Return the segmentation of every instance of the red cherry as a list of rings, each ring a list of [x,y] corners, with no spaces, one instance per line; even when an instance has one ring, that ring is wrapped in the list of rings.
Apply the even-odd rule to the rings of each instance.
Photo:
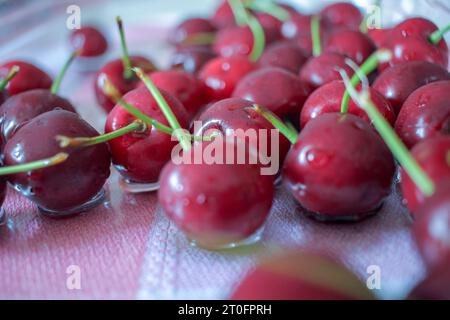
[[[415,145],[411,151],[412,155],[423,170],[435,184],[438,191],[440,185],[444,183],[450,182],[450,166],[449,162],[450,141],[450,137],[441,135],[425,140]],[[402,168],[401,173],[401,188],[405,202],[407,206],[413,214],[417,213],[419,209],[426,199],[426,197],[411,179],[407,173]]]
[[[261,12],[256,12],[254,15],[261,25],[265,31],[266,35],[266,36],[271,42],[279,40],[282,38],[281,30],[283,22],[271,15],[267,13]]]
[[[173,31],[169,36],[169,40],[172,44],[177,46],[182,45],[190,45],[186,43],[191,38],[196,35],[206,33],[215,33],[217,29],[208,19],[200,18],[189,18],[180,23]]]
[[[430,40],[432,33],[438,30],[437,26],[429,20],[422,18],[412,18],[404,21],[393,28],[383,46],[384,47],[392,51],[394,55],[392,60],[387,64],[382,65],[380,69],[384,69],[389,65],[393,65],[407,61],[426,61],[440,65],[446,69],[448,66],[448,46],[443,38],[437,45],[432,43]]]
[[[258,62],[260,67],[277,67],[282,68],[295,74],[298,74],[303,65],[305,64],[308,58],[307,54],[297,45],[293,43],[285,41],[287,42],[277,42],[267,47]]]
[[[233,93],[233,97],[237,97],[252,101],[268,109],[280,117],[293,114],[298,115],[308,94],[307,90],[299,77],[284,69],[270,67],[272,68],[265,68],[254,71],[248,74],[239,81]]]
[[[306,101],[301,111],[300,122],[302,128],[311,120],[318,117],[323,114],[340,112],[342,99],[346,89],[343,81],[336,80],[320,87],[311,94]],[[394,125],[396,117],[393,109],[385,98],[374,89],[370,87],[370,96],[373,102],[380,112],[388,121],[392,125]],[[348,112],[361,118],[371,125],[372,122],[366,112],[361,108],[352,100],[350,100]]]
[[[367,34],[373,42],[377,48],[381,48],[389,36],[391,29],[389,28],[377,29],[379,28],[376,28],[372,29],[368,29]]]
[[[363,20],[363,16],[358,8],[351,4],[346,2],[337,2],[327,6],[321,10],[320,15],[326,25],[335,30],[343,29],[348,30],[359,30],[361,24]]]
[[[211,48],[207,47],[192,46],[190,47],[186,47],[178,48],[174,54],[171,59],[171,64],[172,68],[184,70],[185,71],[196,75],[207,62],[211,60],[217,56]]]
[[[218,28],[225,28],[232,27],[236,25],[235,20],[235,18],[232,10],[227,0],[224,0],[216,10],[212,18],[211,19],[214,25]]]
[[[312,91],[325,84],[333,81],[342,79],[339,70],[342,69],[351,77],[355,71],[345,62],[347,58],[343,55],[336,53],[323,53],[319,56],[310,58],[300,71],[300,78],[308,87],[310,91]]]
[[[342,31],[333,33],[328,39],[324,48],[324,52],[332,52],[339,53],[348,57],[359,65],[361,65],[376,49],[375,45],[370,38],[366,35],[358,31],[348,30],[344,30]]]
[[[419,142],[440,133],[448,134],[450,131],[450,104],[448,103],[450,99],[450,81],[438,81],[421,87],[413,92],[407,99],[403,105],[398,116],[395,127],[396,132],[407,146],[411,148]]]
[[[33,89],[50,89],[53,81],[49,75],[37,67],[29,63],[22,61],[10,61],[1,65],[0,66],[0,78],[4,78],[8,74],[10,70],[13,66],[17,66],[21,69],[16,76],[8,83],[6,87],[6,91],[11,95],[15,95],[22,92]]]
[[[187,72],[175,70],[168,70],[166,71],[160,71],[152,72],[149,77],[157,87],[173,95],[181,102],[192,119],[197,113],[208,101],[205,93],[206,89],[204,83],[199,80]],[[142,81],[138,87],[142,87],[145,86]]]
[[[210,100],[217,101],[231,97],[238,81],[248,73],[256,69],[258,67],[246,57],[242,56],[235,56],[231,57],[220,57],[210,60],[201,70],[198,77],[204,82],[209,89]]]
[[[379,135],[362,119],[351,114],[327,113],[309,122],[302,131],[297,142],[287,155],[283,170],[283,176],[286,187],[306,210],[315,218],[321,220],[355,220],[360,219],[376,212],[390,192],[392,179],[395,171],[395,166],[393,156]]]
[[[161,206],[169,217],[188,237],[196,242],[199,246],[209,248],[220,248],[249,238],[262,227],[270,210],[274,195],[273,177],[260,175],[260,165],[243,164],[208,164],[202,160],[201,164],[187,163],[176,164],[169,162],[161,173],[160,187],[158,195]],[[196,152],[202,155],[202,151],[207,147],[208,143],[196,143],[188,153],[188,157],[192,159]],[[225,143],[222,138],[224,154],[226,149]],[[232,145],[237,154],[236,145]],[[225,163],[225,155],[222,159]]]
[[[99,133],[75,113],[62,110],[54,110],[39,115],[22,126],[7,143],[4,150],[5,165],[16,165],[48,158],[60,152],[65,152],[69,154],[69,158],[64,162],[58,165],[28,172],[8,176],[8,180],[20,191],[50,215],[58,216],[76,213],[86,210],[88,205],[99,195],[110,173],[110,154],[106,144],[101,144],[84,148],[75,148],[61,149],[55,137],[59,135],[89,137],[97,136]]]
[[[79,29],[75,29],[71,34],[71,42],[74,49],[81,49],[80,56],[85,57],[92,57],[99,56],[105,53],[108,47],[107,41],[103,34],[97,29],[91,26],[85,26]]]
[[[103,84],[106,76],[119,91],[121,95],[123,95],[136,88],[140,81],[136,76],[130,79],[125,79],[124,74],[124,67],[121,59],[116,59],[103,66],[97,73],[95,79],[95,91],[98,104],[103,107],[105,111],[109,112],[114,107],[115,103],[103,92]],[[136,56],[131,56],[130,59],[132,66],[141,68],[145,72],[150,72],[156,69],[152,62],[144,57]]]
[[[360,282],[358,278],[347,269],[333,259],[316,253],[298,252],[286,252],[288,253],[278,254],[267,259],[255,267],[239,284],[232,294],[230,299],[239,300],[346,300],[373,299],[372,295],[364,284]]]
[[[442,80],[450,80],[450,73],[445,69],[436,64],[424,61],[411,61],[398,64],[392,67],[387,69],[378,76],[373,85],[373,88],[379,92],[391,103],[397,114],[399,113],[401,108],[408,97],[417,89],[430,83]]]
[[[434,194],[424,202],[418,210],[417,214],[417,218],[413,226],[413,232],[417,246],[425,262],[430,269],[445,265],[448,269],[448,262],[450,262],[450,243],[449,239],[450,235],[450,183],[439,184],[439,186]],[[450,149],[446,151],[450,152]]]
[[[130,133],[116,138],[108,142],[112,155],[113,163],[119,172],[123,177],[131,182],[144,183],[152,183],[157,182],[160,172],[166,163],[170,161],[172,148],[178,143],[175,141],[171,141],[171,136],[152,127],[145,132],[141,133]],[[148,116],[166,125],[169,125],[164,115],[152,95],[145,87],[141,87],[127,93],[122,99],[128,103],[134,106]],[[109,114],[105,126],[105,134],[122,128],[135,121],[135,118],[119,105],[116,105]],[[179,122],[182,127],[187,128],[189,122],[188,114],[180,102],[170,93],[161,90],[163,96],[173,111]]]
[[[196,120],[201,122],[202,126],[193,133],[199,136],[213,129],[221,131],[223,135],[227,135],[227,130],[232,130],[234,134],[238,134],[237,130],[255,130],[256,134],[254,140],[251,135],[246,138],[244,131],[242,139],[246,139],[250,139],[249,143],[258,150],[259,146],[259,136],[260,130],[266,130],[267,136],[267,147],[264,153],[269,156],[273,156],[271,148],[271,131],[274,127],[266,119],[254,110],[252,102],[237,98],[231,98],[217,102],[206,109]],[[282,135],[278,134],[278,142],[277,144],[279,152],[277,156],[281,165],[290,147],[289,141]]]
[[[75,109],[69,101],[57,95],[53,94],[48,89],[35,89],[33,90],[26,91],[11,97],[4,103],[0,106],[0,140],[4,143],[11,138],[17,130],[25,123],[42,114],[52,110],[61,109],[76,113]]]

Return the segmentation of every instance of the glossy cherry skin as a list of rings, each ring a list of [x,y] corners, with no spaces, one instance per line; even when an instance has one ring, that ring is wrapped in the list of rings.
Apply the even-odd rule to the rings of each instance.
[[[411,61],[398,64],[392,67],[387,69],[378,76],[372,87],[382,94],[391,103],[397,114],[399,113],[401,108],[409,95],[419,88],[430,83],[443,80],[450,80],[450,74],[447,70],[436,64],[425,61]]]
[[[349,220],[355,220],[360,219],[376,212],[382,204],[385,197],[389,195],[393,176],[395,171],[394,159],[389,150],[380,137],[370,126],[367,122],[352,114],[329,113],[320,116],[308,123],[302,130],[297,142],[287,155],[283,170],[283,179],[287,188],[303,207],[311,213],[313,217],[322,221]]]
[[[167,70],[165,71],[157,71],[149,74],[149,77],[157,87],[173,95],[181,102],[191,118],[195,116],[202,106],[208,102],[206,88],[203,82],[187,72],[175,70]],[[138,87],[146,87],[142,81]]]
[[[449,268],[450,260],[447,259],[447,261],[439,266],[428,271],[426,278],[419,283],[413,290],[408,299],[435,300],[450,300],[450,272]],[[447,211],[448,213],[448,206]]]
[[[389,36],[391,29],[389,28],[379,28],[381,29],[375,28],[367,30],[367,34],[375,45],[378,48],[382,47],[385,42]]]
[[[79,208],[94,198],[102,189],[110,173],[110,155],[107,145],[103,144],[82,148],[69,148],[61,149],[55,136],[62,135],[73,137],[92,137],[100,134],[75,113],[64,110],[54,110],[39,115],[22,126],[7,143],[4,150],[5,166],[21,164],[51,157],[60,152],[65,152],[69,154],[69,158],[64,162],[54,166],[25,173],[21,173],[8,176],[8,180],[20,191],[38,205],[41,209],[52,212],[56,216]]]
[[[339,53],[348,57],[359,65],[360,65],[376,50],[376,46],[369,37],[361,32],[357,31],[349,30],[345,30],[333,33],[328,39],[324,49],[325,52],[332,52]]]
[[[71,43],[74,49],[80,49],[80,56],[85,57],[94,57],[99,56],[105,53],[108,48],[108,44],[106,39],[104,35],[96,28],[92,26],[84,26],[79,29],[76,29],[72,32],[70,37]]]
[[[302,67],[308,59],[308,55],[297,45],[293,43],[285,41],[286,42],[277,42],[267,47],[258,62],[260,67],[278,67],[284,69],[293,73],[297,75]]]
[[[421,87],[413,92],[407,99],[403,105],[398,116],[395,127],[396,132],[407,146],[411,148],[416,144],[421,141],[431,137],[439,133],[450,134],[450,81],[438,81]]]
[[[417,213],[417,218],[413,226],[413,232],[416,243],[423,258],[428,268],[432,269],[446,264],[446,262],[450,262],[450,242],[448,241],[450,233],[450,183],[448,182],[439,185],[435,193],[423,203]]]
[[[246,57],[236,55],[238,56],[226,57],[219,57],[209,61],[201,70],[198,77],[203,81],[208,88],[209,97],[211,101],[217,101],[231,97],[232,94],[239,80],[249,73],[257,68],[256,64],[252,62]]]
[[[334,259],[317,253],[288,251],[281,254],[276,254],[259,263],[237,286],[231,296],[232,300],[361,300],[374,299],[367,287],[352,273]]]
[[[107,77],[112,84],[117,88],[121,95],[123,95],[136,88],[140,81],[136,76],[128,80],[124,78],[124,69],[122,59],[116,59],[103,66],[97,73],[95,77],[95,91],[98,104],[106,111],[108,112],[113,108],[115,104],[103,91],[104,78]],[[150,72],[156,69],[152,62],[145,58],[137,56],[130,57],[131,62],[134,67],[140,67],[145,72]]]
[[[323,20],[325,24],[329,26],[335,30],[359,30],[361,24],[363,20],[363,16],[359,9],[350,3],[344,2],[338,2],[329,5],[324,8],[320,11],[320,15]]]
[[[225,28],[232,27],[236,25],[235,20],[235,18],[232,10],[227,0],[224,0],[218,7],[214,13],[211,19],[211,20],[216,27],[220,29]]]
[[[440,185],[446,183],[450,183],[450,167],[449,163],[450,137],[442,135],[439,135],[425,140],[419,143],[411,150],[411,154],[423,170],[435,184],[438,191]],[[412,213],[419,218],[421,217],[415,213],[419,212],[420,208],[426,201],[426,197],[417,187],[406,172],[402,168],[401,173],[401,188],[405,203]]]
[[[202,18],[190,18],[185,20],[178,25],[176,27],[172,32],[169,37],[169,41],[174,45],[179,46],[188,45],[189,38],[190,38],[198,34],[208,33],[214,33],[217,31],[216,27],[212,24],[210,20]]]
[[[65,110],[76,113],[75,109],[69,101],[57,95],[53,94],[48,89],[34,89],[32,90],[26,91],[11,97],[4,103],[0,107],[0,141],[2,141],[2,145],[25,123],[43,113],[54,110],[59,109]]]
[[[237,97],[252,101],[268,109],[280,117],[293,114],[298,115],[308,95],[308,91],[302,82],[299,77],[284,69],[271,67],[257,70],[248,74],[239,81],[233,93],[233,97]]]
[[[251,139],[247,142],[256,148],[259,152],[259,138],[259,134],[263,129],[267,135],[267,147],[262,153],[272,158],[276,156],[281,165],[290,147],[289,141],[282,135],[275,131],[278,137],[278,141],[273,143],[277,144],[278,154],[273,154],[271,147],[272,146],[271,131],[274,127],[268,121],[254,110],[253,106],[253,102],[237,98],[231,98],[217,102],[206,109],[199,116],[196,120],[201,122],[201,127],[197,129],[193,128],[196,135],[208,134],[207,130],[219,130],[225,136],[231,130],[231,134],[240,136],[237,130],[254,130],[256,134],[254,136],[250,135],[246,138],[244,131],[241,139]]]
[[[169,162],[161,173],[158,196],[160,204],[168,216],[188,238],[195,241],[199,246],[211,249],[220,248],[247,239],[262,227],[269,213],[274,196],[274,180],[272,176],[260,174],[260,166],[249,164],[208,164],[203,160],[200,165],[193,162],[177,164]],[[203,152],[209,143],[196,143],[189,152],[188,156],[192,158],[195,152]],[[222,148],[226,151],[226,146],[222,139]]]
[[[111,151],[113,163],[121,175],[128,181],[140,183],[153,183],[158,181],[158,177],[165,164],[170,161],[172,148],[177,145],[177,141],[171,141],[171,135],[162,132],[152,127],[141,133],[133,132],[109,141],[108,143]],[[150,92],[144,87],[140,87],[127,93],[123,98],[128,103],[137,108],[145,114],[166,125],[169,126],[168,122]],[[136,119],[125,110],[120,105],[116,105],[108,115],[105,126],[105,134],[127,126]],[[163,96],[174,113],[183,128],[188,128],[189,116],[181,103],[170,93],[160,90]]]
[[[173,69],[178,69],[183,70],[192,74],[196,75],[205,64],[217,56],[214,52],[210,47],[195,46],[186,47],[178,48],[171,58],[170,64]]]
[[[42,70],[35,66],[27,62],[15,60],[16,61],[10,61],[1,65],[0,66],[0,78],[4,78],[8,74],[10,70],[13,66],[17,66],[21,69],[16,76],[8,83],[6,87],[6,91],[11,95],[15,95],[22,92],[33,89],[49,89],[51,86],[53,81],[49,75]]]
[[[300,123],[302,128],[311,120],[325,113],[333,113],[340,112],[342,99],[346,90],[344,82],[339,80],[336,80],[320,87],[309,96],[302,108],[300,119]],[[387,100],[373,88],[370,88],[370,96],[375,105],[388,122],[393,126],[395,122],[396,116],[394,111]],[[372,122],[365,111],[361,108],[350,98],[348,112],[357,116],[371,124]]]
[[[347,57],[341,54],[328,52],[330,53],[323,53],[316,57],[311,57],[303,67],[300,72],[300,78],[307,86],[311,92],[325,84],[333,81],[342,79],[342,78],[338,70],[343,69],[350,78],[354,73],[351,67],[346,62]]]
[[[384,69],[389,65],[393,65],[407,61],[426,61],[440,65],[444,68],[448,68],[448,47],[444,39],[442,40],[436,45],[430,42],[429,38],[434,31],[438,30],[437,26],[429,20],[422,18],[412,18],[404,21],[392,29],[387,39],[383,45],[384,48],[390,49],[393,53],[393,58],[389,64],[384,64],[380,67]]]

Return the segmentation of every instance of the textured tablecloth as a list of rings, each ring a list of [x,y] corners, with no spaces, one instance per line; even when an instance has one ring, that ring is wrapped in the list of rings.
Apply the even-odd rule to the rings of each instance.
[[[226,298],[233,287],[252,266],[265,248],[292,247],[327,251],[337,257],[364,281],[367,277],[366,268],[372,264],[381,267],[381,289],[374,293],[383,298],[402,298],[424,274],[424,267],[411,238],[410,227],[412,223],[395,190],[379,214],[360,223],[331,225],[317,223],[303,216],[292,199],[283,189],[279,190],[260,245],[250,249],[222,252],[210,252],[190,246],[184,237],[166,217],[157,204],[155,193],[137,195],[123,194],[118,185],[115,172],[107,186],[106,202],[94,210],[74,218],[55,220],[41,216],[34,205],[13,190],[9,191],[4,207],[7,213],[7,225],[0,227],[0,298],[68,298],[100,299],[111,298],[125,299],[194,298]],[[87,18],[103,25],[114,44],[112,51],[119,52],[113,21],[115,15],[122,14],[127,27],[128,40],[131,51],[148,52],[163,65],[167,58],[168,47],[163,44],[168,25],[173,23],[181,11],[172,11],[174,1],[155,1],[151,3],[161,10],[157,13],[148,11],[143,18],[142,1],[132,1],[133,6],[124,10],[117,1],[99,1],[109,5],[101,7],[102,15],[98,15],[99,7],[82,7]],[[60,11],[61,17],[36,28],[28,38],[0,48],[0,57],[23,57],[39,61],[54,75],[68,54],[66,39],[68,31],[61,28],[65,18],[65,11]],[[70,98],[81,114],[101,131],[105,116],[95,104],[92,87],[93,75],[75,72],[74,67],[63,83],[62,95]],[[81,273],[81,290],[69,290],[66,285],[67,268],[72,265],[79,266]],[[188,3],[193,12],[208,12],[211,1],[204,0],[206,4],[195,1]],[[444,9],[432,14],[448,17]],[[396,2],[407,8],[411,8],[406,1]]]

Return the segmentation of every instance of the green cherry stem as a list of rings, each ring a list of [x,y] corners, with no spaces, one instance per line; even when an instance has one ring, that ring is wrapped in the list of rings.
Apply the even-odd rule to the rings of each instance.
[[[450,24],[447,25],[447,26],[432,33],[429,39],[431,43],[437,45],[443,38],[446,33],[450,31]]]
[[[229,5],[232,10],[236,23],[239,26],[245,26],[247,23],[248,18],[248,14],[241,0],[228,0]]]
[[[216,36],[215,33],[204,32],[202,33],[197,33],[187,37],[183,42],[183,45],[208,45],[213,44]]]
[[[256,112],[262,116],[269,122],[271,123],[273,127],[283,134],[291,143],[291,144],[295,144],[297,140],[298,136],[296,132],[292,130],[289,126],[285,124],[277,117],[271,112],[268,110],[264,109],[260,106],[254,103],[253,107]]]
[[[0,82],[0,91],[2,91],[13,78],[17,75],[20,70],[20,67],[15,65],[9,70],[9,71],[5,78],[3,78]]]
[[[172,128],[174,130],[174,134],[177,138],[181,145],[184,151],[188,151],[191,147],[191,139],[189,134],[186,135],[186,131],[182,128],[175,115],[157,87],[154,84],[144,73],[140,68],[133,68],[133,70],[136,74],[144,83],[147,88],[150,92]]]
[[[66,61],[58,75],[52,84],[50,90],[52,94],[57,94],[58,92],[63,79],[68,69],[74,60],[80,55],[81,51],[80,48],[72,53],[67,61]]]
[[[294,126],[290,121],[286,121],[286,126],[291,130],[292,134],[293,135],[298,136],[299,133],[298,133],[296,128]]]
[[[266,13],[276,18],[281,21],[286,21],[290,19],[290,15],[289,12],[275,2],[271,0],[254,0],[250,2],[246,5],[246,6],[252,10],[255,11]]]
[[[18,165],[2,167],[0,169],[0,176],[13,174],[32,171],[56,165],[62,163],[70,156],[66,153],[59,153],[54,156],[50,158],[40,160],[28,163]]]
[[[360,72],[366,76],[376,70],[379,64],[390,61],[392,58],[392,54],[389,50],[381,49],[372,54],[360,67]],[[346,90],[343,96],[341,103],[341,113],[347,113],[350,99],[350,95],[348,90]],[[357,72],[352,77],[350,81],[353,88],[360,84],[361,80]]]
[[[320,18],[318,15],[314,15],[311,20],[311,32],[313,48],[313,56],[315,56],[315,57],[320,55],[322,50],[321,46],[320,25]]]
[[[147,126],[140,120],[135,120],[130,124],[122,128],[106,134],[101,135],[94,137],[77,137],[73,138],[65,136],[60,135],[56,136],[56,139],[59,143],[61,148],[74,147],[82,146],[84,147],[91,146],[107,142],[131,132],[145,132]]]
[[[342,73],[346,87],[354,101],[365,111],[372,121],[375,127],[395,157],[417,186],[426,196],[430,196],[434,193],[435,187],[433,182],[416,161],[409,152],[407,148],[386,120],[380,113],[370,98],[370,93],[366,87],[362,92],[358,93],[351,83],[345,72]]]
[[[117,24],[120,36],[122,51],[122,60],[124,72],[124,78],[128,80],[132,78],[133,77],[132,66],[126,42],[125,34],[122,20],[120,16],[117,16],[116,19]]]

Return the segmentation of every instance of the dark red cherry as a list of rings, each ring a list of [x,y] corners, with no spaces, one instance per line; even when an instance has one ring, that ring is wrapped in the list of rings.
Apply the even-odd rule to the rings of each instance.
[[[289,141],[277,131],[275,131],[278,138],[276,145],[279,154],[274,155],[271,148],[272,144],[272,137],[271,132],[274,128],[266,119],[254,110],[253,102],[237,98],[231,98],[217,102],[206,109],[197,119],[201,124],[200,128],[194,128],[194,134],[199,136],[202,134],[207,134],[207,131],[212,129],[219,130],[223,135],[227,135],[230,129],[232,134],[243,139],[249,139],[249,144],[253,146],[265,156],[276,157],[281,165],[290,147]],[[259,150],[259,143],[262,143],[267,140],[267,147],[263,150]],[[242,135],[237,131],[242,129]],[[253,134],[249,130],[253,130]]]
[[[423,258],[429,269],[437,268],[446,264],[447,268],[450,261],[450,243],[449,239],[450,235],[450,183],[439,184],[435,193],[422,204],[417,212],[417,218],[413,226],[413,232],[416,243]]]
[[[190,73],[196,75],[207,62],[211,60],[217,56],[214,52],[211,47],[193,46],[187,47],[177,48],[171,59],[170,65],[175,69],[180,69]]]
[[[344,2],[337,2],[327,6],[321,10],[320,15],[326,25],[327,25],[335,31],[340,29],[349,30],[359,30],[361,24],[363,20],[363,16],[360,10],[356,7],[350,3]]]
[[[170,161],[172,148],[177,144],[177,141],[171,141],[171,135],[162,132],[152,127],[141,133],[134,132],[116,138],[108,142],[112,155],[113,164],[122,176],[131,182],[144,183],[152,183],[157,182],[160,172],[166,163]],[[123,98],[128,103],[134,106],[148,116],[168,126],[169,125],[164,115],[150,92],[144,87],[140,87],[127,93]],[[122,128],[137,120],[119,105],[116,105],[109,114],[105,126],[105,134]],[[174,113],[183,128],[188,128],[189,117],[186,111],[180,102],[170,93],[160,90],[163,96]]]
[[[108,112],[114,107],[115,103],[111,98],[104,93],[103,88],[105,77],[109,79],[113,85],[117,88],[121,95],[123,95],[136,88],[140,81],[137,77],[133,77],[130,79],[125,79],[124,74],[124,67],[121,59],[116,59],[103,66],[97,73],[95,77],[95,90],[97,101],[104,110]],[[145,72],[150,72],[156,69],[153,63],[149,60],[143,57],[137,56],[130,56],[130,60],[133,67],[139,67]]]
[[[376,212],[390,192],[392,179],[395,171],[395,165],[393,157],[381,138],[370,126],[367,122],[352,114],[328,113],[308,122],[301,132],[297,142],[287,155],[283,170],[283,179],[287,188],[305,209],[317,219],[327,221],[360,219]]]
[[[439,186],[445,183],[450,183],[450,166],[449,162],[450,140],[449,136],[440,135],[425,140],[415,145],[411,151],[412,155],[422,169],[436,185],[437,190],[439,190]],[[426,197],[411,179],[407,173],[402,168],[401,173],[401,188],[405,203],[412,213],[415,214],[419,211],[420,207],[425,203]],[[421,216],[415,215],[419,218]]]
[[[235,20],[235,18],[232,10],[227,0],[225,0],[220,4],[214,13],[211,19],[214,25],[218,28],[225,28],[232,27],[236,25]]]
[[[181,102],[192,119],[202,107],[208,102],[206,88],[203,82],[187,72],[175,70],[168,70],[166,71],[160,71],[152,72],[149,77],[157,87],[173,95]],[[139,87],[146,87],[142,81]]]
[[[389,28],[379,28],[381,29],[375,28],[367,30],[367,34],[370,38],[377,48],[381,48],[389,36],[391,29]]]
[[[450,81],[438,81],[421,87],[413,92],[406,100],[401,109],[396,122],[395,129],[397,133],[406,145],[411,148],[416,144],[421,141],[439,133],[450,134]]]
[[[86,210],[88,205],[98,197],[110,173],[110,155],[107,145],[103,144],[82,148],[73,148],[61,149],[58,142],[55,138],[58,134],[70,137],[93,137],[100,134],[75,113],[64,110],[54,110],[39,115],[22,126],[7,143],[4,150],[5,165],[17,165],[51,157],[61,152],[69,153],[69,157],[64,163],[30,172],[16,174],[8,176],[8,180],[21,192],[49,214],[57,216]]]
[[[369,37],[361,32],[357,31],[349,30],[344,30],[337,32],[333,33],[327,40],[326,44],[324,47],[324,52],[332,52],[339,53],[348,57],[359,65],[360,65],[376,50],[376,46]]]
[[[232,300],[361,300],[374,299],[367,287],[353,274],[334,259],[314,253],[292,251],[274,255],[260,263],[238,284],[231,296]]]
[[[212,248],[218,248],[230,246],[231,244],[243,241],[255,234],[263,225],[270,211],[274,195],[273,177],[268,175],[261,175],[259,165],[245,164],[220,164],[216,162],[209,164],[204,160],[198,164],[185,162],[180,164],[168,163],[161,174],[158,196],[160,204],[170,219],[192,240],[201,247]],[[221,161],[225,163],[226,151],[226,144],[223,139],[217,138],[221,140],[220,145],[216,142],[208,143],[196,143],[187,154],[188,159],[193,159],[198,152],[201,158],[205,149],[213,143],[224,151]],[[234,151],[237,152],[237,147],[233,144]]]
[[[411,61],[398,64],[392,67],[387,69],[378,76],[372,87],[382,94],[391,103],[397,114],[399,113],[401,108],[409,95],[419,88],[430,83],[442,80],[450,80],[450,74],[447,70],[436,64],[425,61]]]
[[[450,270],[448,266],[450,265],[450,260],[447,259],[447,261],[441,265],[428,271],[425,279],[424,279],[414,288],[409,297],[409,299],[434,300],[450,300]],[[448,206],[447,208],[447,213],[449,211]]]
[[[280,117],[293,114],[298,115],[308,95],[308,91],[302,82],[299,77],[286,70],[279,68],[270,67],[257,70],[248,74],[239,81],[233,93],[233,97],[237,97],[252,101],[268,109]]]
[[[300,122],[302,128],[311,120],[325,113],[333,113],[340,112],[342,99],[346,89],[343,81],[337,80],[320,87],[311,94],[306,101],[301,111]],[[394,125],[396,117],[394,110],[386,99],[374,89],[370,87],[370,95],[371,99],[380,112],[392,126]],[[371,125],[372,122],[366,112],[361,108],[350,98],[348,112],[361,118]]]
[[[256,64],[252,62],[246,57],[236,55],[238,56],[226,57],[220,57],[210,60],[201,70],[198,77],[205,83],[208,88],[209,96],[211,101],[217,101],[231,97],[232,94],[239,80],[247,74],[257,68]]]
[[[26,91],[11,97],[4,103],[0,107],[0,140],[4,143],[25,123],[43,113],[57,109],[61,109],[76,113],[75,109],[69,101],[57,95],[53,94],[48,89],[34,89],[32,90]]]
[[[294,43],[285,41],[286,42],[277,42],[267,47],[258,62],[260,67],[277,67],[282,68],[293,73],[297,75],[302,67],[306,63],[308,56],[299,46]]]
[[[282,38],[281,30],[283,22],[277,18],[267,13],[263,12],[255,12],[254,15],[261,25],[265,31],[266,35],[266,36],[271,42],[279,40]]]
[[[202,18],[189,18],[180,23],[176,27],[169,36],[169,40],[172,44],[177,46],[190,45],[189,41],[194,37],[199,34],[212,34],[216,32],[216,27],[212,24],[210,20]]]
[[[439,28],[432,22],[423,18],[412,18],[404,21],[392,29],[383,46],[383,47],[392,51],[394,55],[392,61],[381,66],[381,69],[385,69],[389,65],[393,65],[407,61],[426,61],[440,65],[444,68],[448,68],[448,48],[444,38],[437,44],[433,44],[430,40],[430,36]]]
[[[9,95],[6,90],[2,90],[1,92],[0,90],[0,105],[4,103],[4,101],[6,101],[9,96]]]
[[[333,81],[342,79],[339,70],[342,69],[351,77],[354,72],[353,70],[346,62],[347,57],[337,53],[323,53],[316,57],[311,57],[303,67],[300,72],[300,78],[308,87],[310,91],[312,91],[325,84]]]
[[[20,69],[16,76],[8,83],[6,87],[6,91],[11,95],[15,95],[22,92],[33,89],[49,89],[51,86],[53,81],[49,75],[37,67],[27,62],[16,60],[18,61],[10,61],[1,65],[0,66],[0,78],[4,78],[8,74],[10,70],[14,66],[18,66]]]
[[[74,49],[81,49],[80,56],[85,57],[94,57],[99,56],[105,53],[108,47],[107,41],[104,35],[96,28],[92,26],[84,26],[79,29],[75,29],[71,34],[70,40],[72,45]]]

